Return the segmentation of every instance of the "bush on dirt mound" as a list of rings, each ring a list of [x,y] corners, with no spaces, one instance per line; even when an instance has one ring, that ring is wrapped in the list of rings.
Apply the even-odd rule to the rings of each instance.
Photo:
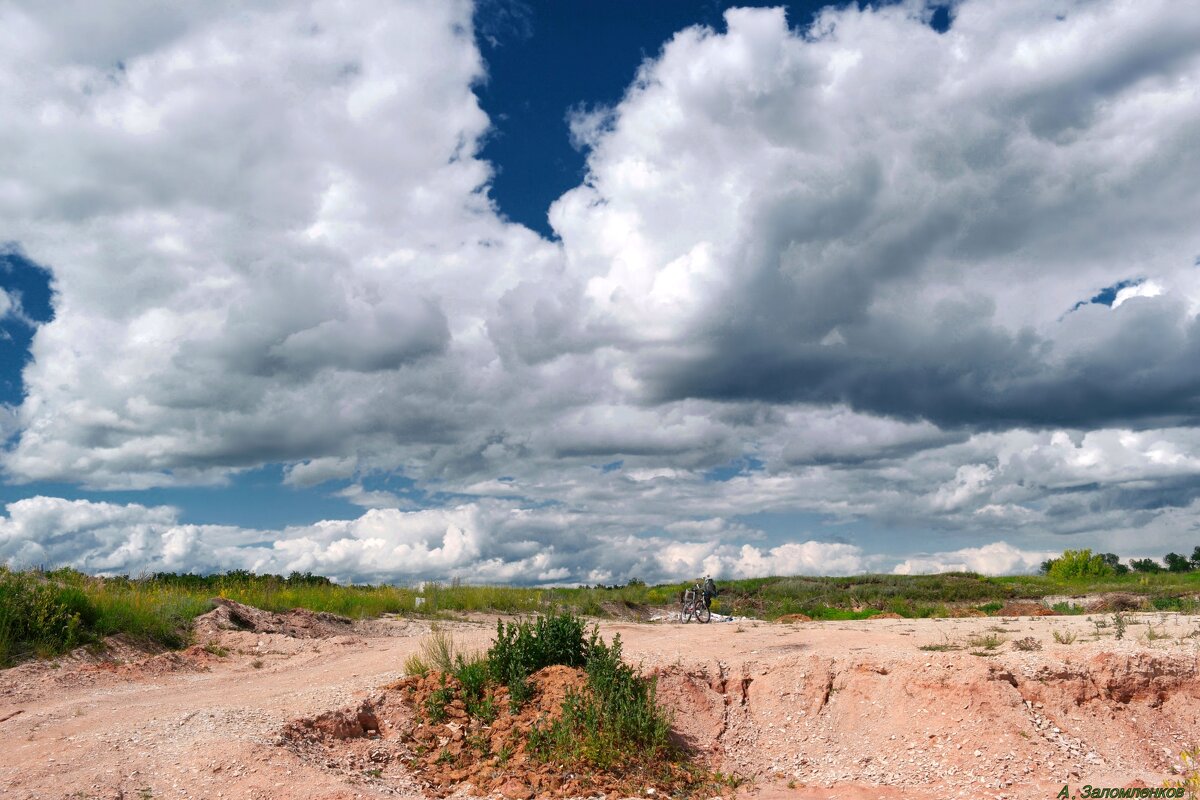
[[[656,683],[623,662],[619,635],[607,644],[594,627],[586,637],[583,623],[571,614],[498,624],[497,637],[485,657],[457,656],[453,673],[432,671],[407,678],[388,688],[398,689],[414,713],[415,724],[404,734],[415,757],[414,767],[441,796],[467,781],[481,791],[498,792],[508,797],[573,796],[600,791],[643,795],[647,787],[670,794],[713,793],[720,788],[714,775],[689,762],[688,756],[671,739],[670,720],[656,703]]]

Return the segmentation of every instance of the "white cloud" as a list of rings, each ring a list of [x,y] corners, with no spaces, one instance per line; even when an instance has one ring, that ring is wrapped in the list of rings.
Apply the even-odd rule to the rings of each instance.
[[[730,536],[746,530],[705,526],[686,532],[699,537],[691,541],[670,541],[657,537],[601,536],[589,543],[572,538],[554,511],[522,510],[493,503],[472,503],[450,508],[419,510],[373,509],[353,520],[331,520],[275,531],[179,524],[176,509],[65,500],[40,496],[8,504],[8,516],[0,519],[0,562],[20,566],[49,564],[73,566],[89,572],[140,574],[158,571],[204,571],[248,569],[261,573],[313,572],[347,580],[370,581],[461,577],[476,582],[593,582],[597,580],[684,580],[705,573],[727,578],[803,573],[841,574],[861,569],[862,551],[854,546],[809,541],[762,549],[730,542]]]
[[[4,467],[12,480],[58,480],[105,488],[221,483],[244,469],[283,463],[286,484],[331,491],[372,510],[357,519],[270,532],[183,525],[164,510],[111,506],[124,521],[86,527],[45,497],[11,508],[4,557],[133,570],[159,564],[325,570],[351,576],[465,573],[493,580],[607,580],[709,572],[852,571],[875,565],[856,545],[767,541],[741,517],[796,512],[979,535],[1184,536],[1200,486],[1198,413],[1200,153],[1192,144],[1200,118],[1200,18],[1171,3],[979,0],[956,3],[949,33],[931,31],[923,3],[825,10],[809,31],[788,29],[783,10],[730,10],[724,32],[689,27],[645,63],[620,104],[573,114],[572,134],[588,151],[588,178],[549,210],[562,242],[549,242],[499,216],[486,191],[493,167],[478,157],[489,122],[471,88],[485,75],[466,0],[408,0],[355,6],[312,2],[207,3],[190,10],[130,4],[8,2],[0,8],[0,235],[54,270],[56,318],[38,330]],[[402,473],[431,495],[475,497],[420,511],[362,485],[374,473]],[[929,562],[1028,565],[1010,553],[962,551]],[[1075,303],[1134,275],[1149,279],[1118,293],[1112,309]]]
[[[1111,307],[1115,309],[1132,298],[1139,297],[1146,297],[1150,298],[1160,296],[1164,291],[1164,287],[1153,281],[1144,281],[1132,286],[1128,286],[1118,290],[1113,300]]]
[[[894,567],[893,572],[900,575],[917,574],[930,574],[953,571],[969,571],[987,575],[1021,574],[1035,572],[1044,560],[1058,556],[1060,552],[1021,550],[1001,541],[974,548],[966,548],[955,551],[930,554],[907,559]]]

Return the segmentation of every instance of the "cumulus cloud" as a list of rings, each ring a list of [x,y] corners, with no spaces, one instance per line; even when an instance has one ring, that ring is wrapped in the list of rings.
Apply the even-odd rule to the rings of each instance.
[[[1039,552],[1023,551],[1004,542],[997,542],[980,547],[960,549],[956,551],[936,553],[910,558],[896,565],[893,570],[893,574],[931,574],[954,571],[969,571],[987,575],[1021,574],[1035,572],[1044,560],[1057,556],[1058,552]]]
[[[1185,534],[1200,496],[1200,326],[1199,219],[1200,18],[1167,1],[972,0],[956,3],[949,31],[932,31],[924,2],[824,10],[809,29],[789,28],[783,9],[731,9],[721,31],[696,26],[676,33],[613,107],[577,106],[570,131],[587,156],[587,178],[549,209],[558,242],[506,220],[487,195],[493,167],[478,156],[490,124],[472,88],[486,77],[467,0],[407,0],[346,7],[324,0],[167,8],[132,1],[115,5],[10,2],[0,7],[0,236],[54,272],[55,316],[37,329],[3,466],[11,481],[68,481],[96,489],[223,483],[245,470],[276,463],[296,490],[327,492],[369,509],[360,518],[271,531],[180,524],[171,510],[33,498],[10,506],[0,556],[114,571],[177,567],[307,569],[356,578],[431,575],[534,582],[860,570],[882,566],[867,548],[798,531],[768,537],[747,518],[773,512],[1014,541],[911,558],[906,570],[965,564],[983,571],[1026,570],[1047,537],[1135,535],[1147,542]],[[367,485],[379,473],[409,477],[424,506]]]
[[[485,193],[491,167],[475,155],[488,123],[471,88],[484,69],[470,32],[470,4],[411,0],[356,9],[350,16],[337,3],[260,4],[242,14],[219,2],[193,12],[136,13],[133,29],[102,23],[122,16],[106,5],[79,6],[69,15],[39,3],[9,3],[0,10],[0,111],[7,120],[0,159],[6,179],[0,197],[5,234],[53,269],[59,314],[37,332],[20,417],[22,434],[5,461],[13,478],[74,480],[101,487],[208,481],[255,464],[352,457],[368,436],[449,438],[481,391],[464,374],[491,358],[478,344],[489,302],[554,250],[522,227],[501,222]]]
[[[8,504],[8,516],[0,519],[0,562],[21,566],[46,564],[69,565],[92,573],[141,574],[163,570],[199,572],[238,569],[285,574],[295,570],[333,576],[346,581],[391,581],[465,577],[477,581],[548,583],[624,581],[634,577],[656,581],[691,579],[705,572],[722,577],[751,577],[778,574],[841,574],[859,570],[863,563],[861,549],[850,545],[818,542],[789,543],[768,549],[724,543],[709,530],[691,531],[706,538],[675,542],[658,537],[602,536],[590,541],[563,537],[555,512],[512,508],[494,503],[472,503],[454,507],[418,510],[372,509],[353,520],[329,520],[279,531],[263,531],[224,526],[179,524],[177,509],[64,500],[39,496]]]
[[[808,31],[789,30],[782,10],[729,10],[724,33],[696,27],[677,34],[600,124],[594,112],[579,119],[590,149],[588,181],[556,202],[550,215],[588,302],[590,325],[613,324],[638,346],[634,372],[650,397],[848,403],[857,410],[976,427],[1129,424],[1195,416],[1197,396],[1194,254],[1200,244],[1192,221],[1200,210],[1192,185],[1200,165],[1190,139],[1200,122],[1196,104],[1200,19],[1164,2],[1134,7],[1117,3],[968,2],[957,5],[949,33],[934,32],[921,3],[825,11]],[[1110,309],[1087,307],[1064,317],[1063,310],[1132,271],[1154,278],[1124,291]]]

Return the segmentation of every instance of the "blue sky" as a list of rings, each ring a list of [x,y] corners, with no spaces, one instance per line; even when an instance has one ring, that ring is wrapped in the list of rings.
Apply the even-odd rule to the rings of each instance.
[[[15,1],[0,10],[0,401],[5,405],[0,561],[110,572],[309,569],[353,581],[440,578],[529,583],[875,571],[1027,571],[1063,547],[1091,547],[1133,557],[1191,550],[1200,522],[1198,203],[1200,16],[1175,4],[1013,0],[840,5],[701,2],[385,1],[350,11],[321,1],[179,8],[118,0],[73,8]]]

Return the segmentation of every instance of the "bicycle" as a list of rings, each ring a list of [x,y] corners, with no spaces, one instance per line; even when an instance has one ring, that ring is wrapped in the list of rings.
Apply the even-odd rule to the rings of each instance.
[[[694,618],[701,623],[707,623],[711,621],[711,611],[708,605],[704,601],[702,587],[698,584],[692,588],[684,591],[680,614],[681,622],[686,624]]]

